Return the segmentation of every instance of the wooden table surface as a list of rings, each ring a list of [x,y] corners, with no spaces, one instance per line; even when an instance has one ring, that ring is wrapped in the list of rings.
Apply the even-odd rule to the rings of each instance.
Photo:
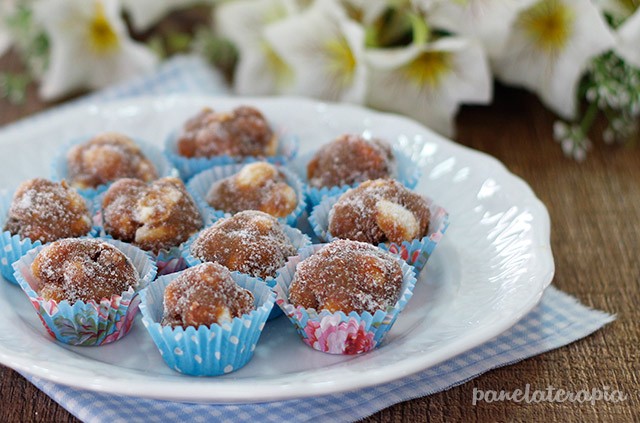
[[[549,209],[552,223],[551,241],[556,265],[555,286],[577,298],[586,305],[617,314],[617,320],[589,337],[562,348],[490,372],[445,392],[400,403],[370,417],[366,422],[418,421],[640,421],[639,381],[640,373],[640,241],[640,149],[605,145],[594,135],[596,146],[584,163],[577,163],[564,157],[559,146],[552,138],[552,125],[555,118],[533,96],[522,91],[498,87],[493,106],[464,108],[457,119],[457,142],[496,156],[514,173],[526,180]],[[73,416],[15,372],[0,365],[0,422],[39,421],[76,421]],[[534,389],[545,389],[550,386],[571,391],[607,387],[622,391],[629,396],[625,402],[520,404],[512,402],[501,402],[472,404],[472,389],[511,391],[523,387],[527,382]],[[39,101],[34,87],[30,87],[25,105],[15,106],[0,99],[0,125],[9,123],[51,106]],[[20,70],[14,55],[0,59],[0,71]]]

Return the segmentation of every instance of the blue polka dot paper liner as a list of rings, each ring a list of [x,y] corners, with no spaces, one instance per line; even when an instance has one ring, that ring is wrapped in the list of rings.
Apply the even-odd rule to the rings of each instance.
[[[405,241],[399,244],[390,242],[380,244],[377,246],[400,257],[415,268],[418,273],[425,267],[430,257],[447,230],[449,223],[449,215],[446,210],[427,198],[431,215],[427,233],[424,237],[410,241]],[[324,242],[329,242],[335,239],[328,230],[330,212],[333,206],[339,199],[341,195],[324,198],[321,203],[314,207],[312,212],[309,218],[309,222],[316,235]]]
[[[133,140],[143,153],[154,165],[159,177],[171,176],[178,177],[178,171],[171,163],[163,153],[161,149],[155,146],[134,138]],[[56,181],[67,180],[71,184],[68,177],[68,171],[67,154],[70,149],[76,145],[88,142],[92,137],[86,136],[72,142],[61,148],[56,155],[51,165],[52,180]],[[75,188],[83,197],[91,200],[100,194],[105,192],[111,183],[107,183],[94,188]]]
[[[276,303],[293,324],[304,343],[314,349],[325,353],[351,355],[365,353],[379,346],[412,296],[416,281],[415,273],[412,267],[402,260],[398,259],[403,275],[399,298],[395,304],[385,310],[379,310],[372,314],[367,311],[362,313],[352,312],[348,314],[341,311],[333,313],[327,310],[318,311],[312,308],[306,308],[289,303],[289,289],[294,278],[298,264],[318,251],[326,244],[308,246],[301,251],[298,256],[291,257],[285,266],[279,270],[274,289],[276,296]]]
[[[195,376],[216,376],[232,372],[241,368],[251,360],[268,316],[274,305],[275,295],[261,280],[232,271],[232,277],[237,284],[253,293],[255,309],[248,314],[234,318],[230,323],[203,325],[196,327],[174,327],[161,325],[164,311],[164,291],[167,285],[182,273],[176,273],[160,277],[141,293],[142,302],[140,306],[143,323],[168,367],[183,374]]]
[[[40,245],[41,241],[33,241],[28,238],[22,238],[18,235],[12,234],[8,231],[3,230],[0,237],[0,272],[5,280],[17,285],[18,283],[13,274],[14,273],[12,263],[19,259],[28,251]],[[4,228],[7,218],[13,195],[13,193],[6,190],[0,190],[0,227]]]
[[[312,244],[310,238],[299,230],[283,224],[283,230],[286,235],[291,241],[295,249],[299,251],[303,248]],[[187,264],[187,267],[194,267],[203,262],[199,259],[191,254],[191,246],[200,233],[198,233],[189,238],[189,240],[182,245],[182,255]],[[275,277],[268,277],[265,279],[255,277],[272,289],[275,285]],[[270,315],[268,320],[271,320],[282,315],[281,311],[278,307],[274,307]]]
[[[14,270],[11,265],[30,250],[43,244],[40,240],[33,240],[28,237],[22,237],[17,234],[13,234],[8,231],[3,231],[0,235],[0,272],[5,280],[17,285],[18,283],[14,275]],[[3,228],[6,222],[13,198],[14,191],[0,190],[0,229]],[[97,236],[100,228],[93,226],[87,236]],[[91,201],[85,198],[90,213],[92,209]]]
[[[197,174],[212,167],[242,163],[248,163],[263,160],[273,164],[284,165],[296,157],[299,145],[298,139],[296,136],[277,129],[274,131],[278,139],[278,144],[275,156],[257,157],[249,156],[243,157],[224,155],[209,157],[200,157],[190,158],[182,156],[178,153],[177,143],[181,130],[179,129],[171,132],[165,141],[164,153],[169,160],[178,170],[182,179],[187,181]]]
[[[292,166],[294,170],[306,184],[306,193],[309,210],[321,202],[323,198],[338,195],[345,192],[351,188],[357,187],[359,184],[325,187],[319,188],[308,185],[307,174],[307,165],[316,152],[310,152],[298,158]],[[395,160],[394,168],[391,176],[403,184],[407,188],[412,189],[416,187],[419,181],[421,174],[420,166],[398,147],[393,146],[393,153]]]
[[[217,209],[208,204],[206,200],[207,194],[214,183],[234,175],[241,171],[246,164],[236,164],[232,165],[218,166],[201,172],[196,175],[188,182],[187,187],[200,208],[207,211],[209,215],[216,219],[222,215],[226,217],[231,216],[231,214]],[[278,218],[279,221],[295,227],[300,216],[306,209],[305,191],[304,186],[299,177],[285,167],[281,166],[277,166],[278,170],[284,175],[286,183],[295,190],[297,200],[297,204],[295,209],[284,218]]]
[[[146,251],[155,262],[157,269],[157,276],[161,276],[187,269],[187,264],[182,252],[182,245],[184,242],[169,248],[160,250],[156,252],[152,251]],[[92,209],[93,223],[98,237],[107,238],[113,238],[104,228],[103,216],[101,207],[106,191],[104,191],[96,196],[93,201]],[[209,211],[202,208],[194,198],[194,202],[198,208],[203,221],[202,229],[212,223]]]
[[[126,335],[131,328],[138,310],[140,299],[138,292],[149,284],[156,277],[156,266],[149,256],[143,251],[131,245],[112,239],[99,239],[116,247],[128,257],[138,273],[138,285],[120,294],[114,295],[110,298],[104,298],[100,302],[90,301],[86,302],[78,301],[71,303],[66,300],[58,302],[53,300],[46,300],[38,294],[40,283],[31,271],[31,265],[37,255],[45,246],[40,246],[31,250],[13,265],[14,269],[14,274],[20,286],[28,297],[49,335],[63,343],[78,346],[98,346],[117,341]]]

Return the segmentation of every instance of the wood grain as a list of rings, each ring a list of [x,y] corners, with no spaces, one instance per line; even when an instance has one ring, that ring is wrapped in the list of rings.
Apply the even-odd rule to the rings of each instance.
[[[596,146],[583,164],[564,158],[558,144],[553,141],[551,131],[555,117],[531,95],[519,90],[497,87],[495,101],[491,107],[464,107],[457,120],[457,142],[497,157],[514,173],[526,180],[549,209],[552,223],[552,244],[556,265],[555,286],[576,297],[586,305],[617,314],[618,320],[591,336],[568,346],[488,373],[448,391],[398,404],[369,417],[366,422],[429,421],[640,421],[639,381],[640,369],[640,259],[640,149],[605,145],[594,136]],[[0,366],[0,422],[31,422],[76,421],[74,417],[14,371]],[[473,388],[488,390],[521,390],[527,382],[534,389],[546,389],[548,385],[574,391],[607,386],[625,392],[630,398],[622,403],[599,402],[595,404],[563,403],[520,404],[505,402],[471,404]],[[0,124],[5,124],[52,106],[38,101],[35,87],[30,87],[26,104],[17,107],[0,99]],[[21,69],[13,54],[0,59],[0,71]]]

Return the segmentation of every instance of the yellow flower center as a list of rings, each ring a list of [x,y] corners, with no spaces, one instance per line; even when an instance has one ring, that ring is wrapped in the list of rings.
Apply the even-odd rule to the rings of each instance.
[[[354,54],[345,37],[341,36],[340,37],[327,42],[324,47],[327,57],[327,69],[333,78],[344,86],[350,84],[354,76],[357,63]]]
[[[575,17],[571,10],[561,0],[543,0],[523,12],[518,19],[519,26],[522,27],[538,48],[549,53],[553,53],[561,51],[567,43],[572,33]]]
[[[89,26],[89,42],[94,51],[100,54],[105,54],[117,49],[119,43],[119,39],[113,27],[107,18],[105,12],[104,7],[101,2],[96,2],[96,11]]]
[[[419,86],[428,86],[434,88],[439,86],[443,77],[452,70],[451,54],[447,52],[426,51],[422,53],[405,66],[403,70],[408,79],[415,82]]]
[[[293,72],[292,70],[273,49],[267,42],[262,42],[262,48],[265,55],[267,67],[272,75],[274,75],[276,84],[278,87],[282,87],[292,80],[293,76]]]

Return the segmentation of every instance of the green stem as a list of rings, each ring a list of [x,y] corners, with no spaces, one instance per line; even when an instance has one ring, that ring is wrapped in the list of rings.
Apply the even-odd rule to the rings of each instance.
[[[430,37],[430,29],[426,21],[420,14],[416,13],[409,13],[408,15],[412,26],[413,34],[413,43],[418,45],[422,45],[427,43]]]
[[[589,107],[586,112],[580,124],[581,131],[586,135],[589,131],[593,124],[598,113],[597,101],[593,101],[595,102],[589,104]]]

